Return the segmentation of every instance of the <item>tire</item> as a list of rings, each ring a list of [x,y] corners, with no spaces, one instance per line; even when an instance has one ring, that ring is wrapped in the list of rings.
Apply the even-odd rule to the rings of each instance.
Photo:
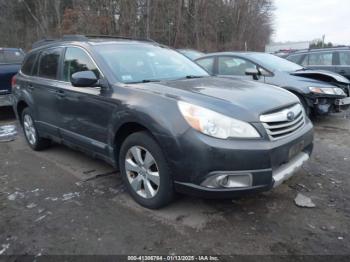
[[[35,122],[33,116],[30,109],[28,107],[23,110],[21,118],[24,135],[28,144],[33,150],[38,151],[48,148],[51,144],[51,140],[43,138],[39,136],[37,129],[35,126]]]
[[[132,134],[126,138],[120,149],[119,160],[120,173],[121,173],[123,180],[130,194],[137,203],[147,208],[153,209],[157,209],[168,204],[173,200],[174,196],[173,182],[169,166],[160,147],[153,137],[147,132],[138,132]]]

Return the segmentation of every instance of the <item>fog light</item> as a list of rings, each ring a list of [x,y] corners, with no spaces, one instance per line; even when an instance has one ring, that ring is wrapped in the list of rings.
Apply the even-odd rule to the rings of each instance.
[[[252,186],[252,175],[249,173],[213,173],[213,174],[202,182],[201,185],[210,188],[239,188],[248,187]]]
[[[229,176],[227,175],[223,176],[219,181],[218,179],[218,184],[225,187],[225,185],[226,187],[229,181]]]

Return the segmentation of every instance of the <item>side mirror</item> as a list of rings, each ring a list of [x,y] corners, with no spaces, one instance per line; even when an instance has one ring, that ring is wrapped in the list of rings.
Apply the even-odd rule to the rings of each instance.
[[[271,76],[271,73],[266,70],[263,68],[259,67],[258,70],[260,75],[264,76],[268,77],[266,76]]]
[[[259,78],[260,73],[259,72],[256,68],[248,68],[247,70],[246,68],[245,75],[250,76],[252,76],[254,80],[258,80]]]
[[[92,87],[99,81],[93,71],[81,71],[74,73],[71,77],[71,82],[73,86],[78,87]]]

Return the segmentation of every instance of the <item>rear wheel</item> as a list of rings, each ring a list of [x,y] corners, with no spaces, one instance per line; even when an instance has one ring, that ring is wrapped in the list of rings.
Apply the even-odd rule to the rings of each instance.
[[[154,209],[162,207],[171,202],[174,196],[173,187],[173,183],[168,165],[160,147],[153,137],[146,132],[138,132],[129,136],[124,142],[121,148],[119,158],[119,163],[121,174],[129,192],[136,202],[145,207]]]
[[[22,113],[22,125],[25,137],[28,143],[31,148],[37,151],[42,150],[50,146],[51,142],[50,140],[40,137],[35,126],[35,124],[34,119],[29,108],[25,108]]]

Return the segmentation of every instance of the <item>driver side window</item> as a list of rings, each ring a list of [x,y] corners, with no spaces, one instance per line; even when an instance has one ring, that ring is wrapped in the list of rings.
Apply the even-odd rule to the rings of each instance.
[[[256,65],[251,62],[244,59],[239,58],[235,57],[219,57],[218,60],[218,74],[221,75],[228,75],[245,76],[245,73],[247,69],[256,69]]]
[[[72,47],[68,47],[65,54],[64,64],[63,71],[63,80],[67,82],[71,82],[71,77],[74,73],[82,71],[93,71],[97,78],[99,78],[100,74],[98,70],[93,62],[86,52],[79,48]]]

